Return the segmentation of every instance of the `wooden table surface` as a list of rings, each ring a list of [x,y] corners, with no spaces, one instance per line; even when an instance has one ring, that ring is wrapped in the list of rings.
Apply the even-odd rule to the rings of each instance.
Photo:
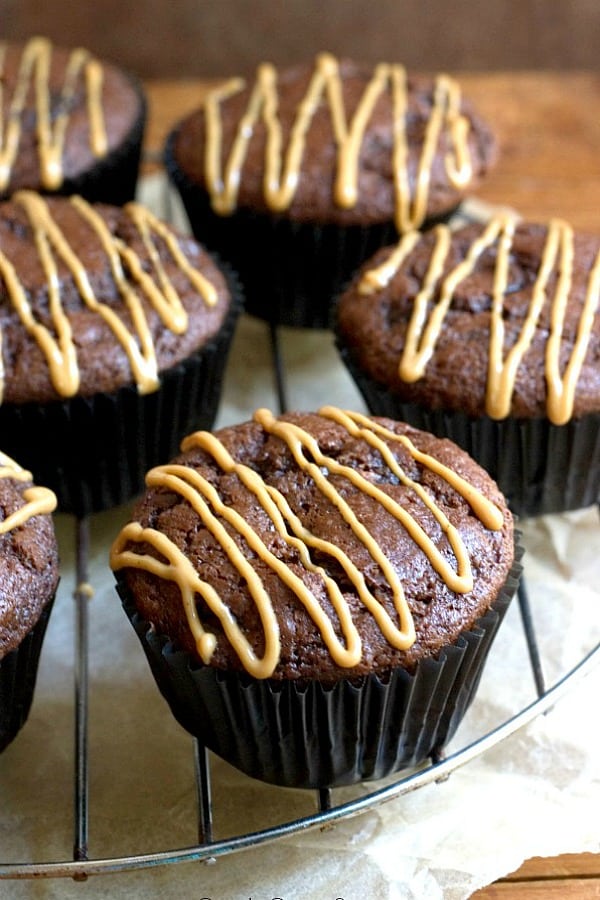
[[[556,73],[512,72],[458,74],[464,93],[471,98],[496,131],[501,147],[497,166],[477,192],[478,198],[494,204],[508,205],[527,218],[543,221],[554,216],[564,218],[577,228],[600,233],[600,75],[584,72]],[[515,873],[474,894],[477,900],[572,900],[576,898],[600,898],[600,854],[569,854],[551,858],[529,860]],[[147,134],[147,158],[159,158],[166,134],[177,120],[198,105],[206,84],[195,80],[183,81],[146,81],[149,104],[149,122]]]

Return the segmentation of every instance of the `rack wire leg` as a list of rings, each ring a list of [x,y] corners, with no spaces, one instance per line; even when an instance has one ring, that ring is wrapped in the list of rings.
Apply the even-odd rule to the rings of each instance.
[[[84,517],[76,521],[76,585],[74,593],[75,609],[75,786],[74,809],[74,861],[88,860],[88,792],[89,786],[88,763],[88,693],[89,603],[92,591],[88,578],[89,542],[89,519]],[[74,877],[79,880],[85,880],[86,875]]]
[[[282,356],[281,351],[280,335],[277,326],[274,322],[269,322],[269,330],[273,363],[273,368],[275,379],[275,385],[277,396],[279,413],[284,413],[288,408],[288,402],[286,394],[285,376]]]
[[[546,691],[545,682],[542,667],[541,659],[535,633],[532,616],[525,579],[521,578],[518,589],[518,596],[519,606],[528,650],[535,684],[538,697],[543,696]]]
[[[330,788],[319,788],[317,792],[317,799],[320,812],[324,812],[328,811],[332,809],[332,794]]]
[[[196,777],[198,808],[198,835],[200,844],[210,843],[212,839],[212,799],[210,773],[207,750],[198,740],[194,738],[194,756]]]

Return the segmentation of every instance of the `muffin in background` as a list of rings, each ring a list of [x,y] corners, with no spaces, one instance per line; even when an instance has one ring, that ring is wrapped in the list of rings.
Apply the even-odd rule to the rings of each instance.
[[[577,233],[561,219],[544,224],[517,221],[515,216],[501,214],[484,224],[471,225],[451,233],[443,224],[425,235],[408,234],[394,247],[383,249],[365,264],[339,299],[336,321],[337,346],[372,414],[398,417],[458,443],[492,475],[507,498],[513,512],[525,517],[591,506],[600,495],[600,317],[598,310],[600,283],[600,237]]]
[[[0,42],[0,80],[2,87],[0,114],[3,123],[0,151],[0,200],[19,190],[28,189],[50,194],[79,194],[90,200],[120,205],[134,198],[146,118],[146,99],[140,83],[129,73],[106,61],[98,60],[87,49],[56,46],[45,37],[34,37],[23,44]]]
[[[147,469],[175,453],[182,437],[196,427],[211,427],[218,407],[223,372],[241,300],[237,279],[229,269],[221,267],[194,239],[180,235],[138,203],[121,207],[92,204],[78,196],[58,199],[23,190],[0,206],[0,284],[2,343],[0,429],[7,452],[33,472],[35,479],[56,491],[60,510],[82,515],[122,503],[142,490]]]
[[[57,544],[51,514],[56,506],[56,498],[50,490],[33,485],[31,475],[5,454],[0,452],[0,567],[2,574],[0,581],[0,752],[12,742],[27,720],[33,698],[41,649],[59,578]]]
[[[475,693],[491,642],[516,588],[520,569],[511,514],[494,482],[460,448],[401,423],[325,407],[317,413],[292,413],[277,417],[262,408],[250,422],[186,438],[179,457],[147,474],[147,491],[113,545],[110,558],[124,607],[137,633],[159,687],[179,723],[212,750],[248,775],[276,784],[300,787],[329,787],[382,777],[438,754],[452,736]]]
[[[269,64],[259,65],[254,80],[233,79],[208,91],[199,108],[176,125],[167,140],[165,163],[171,181],[179,193],[196,237],[231,261],[245,284],[247,311],[277,324],[327,328],[330,323],[331,301],[362,261],[402,232],[448,216],[485,175],[495,159],[495,144],[491,131],[462,96],[457,82],[443,74],[434,79],[408,75],[401,65],[365,65],[321,53],[314,62],[277,70]]]

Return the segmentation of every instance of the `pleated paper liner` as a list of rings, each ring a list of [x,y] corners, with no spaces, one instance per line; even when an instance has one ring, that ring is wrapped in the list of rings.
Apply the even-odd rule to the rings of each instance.
[[[179,452],[180,441],[193,430],[211,428],[217,415],[225,367],[238,316],[243,305],[242,292],[236,274],[217,260],[220,269],[226,277],[232,298],[231,306],[218,333],[200,349],[179,364],[160,374],[160,389],[141,396],[134,385],[126,386],[113,393],[103,393],[45,404],[0,405],[0,431],[4,451],[32,473],[35,482],[51,488],[57,494],[59,511],[73,513],[80,517],[127,502],[144,489],[145,475],[149,469],[172,458]]]
[[[36,624],[16,648],[0,659],[0,752],[6,748],[15,738],[27,720],[33,699],[41,651],[47,626],[54,600],[54,594],[44,608]]]
[[[240,209],[227,216],[219,216],[212,210],[207,192],[192,182],[180,171],[174,158],[175,129],[169,136],[165,151],[165,165],[169,179],[180,196],[194,236],[208,247],[228,259],[238,272],[244,285],[247,313],[276,324],[298,327],[328,329],[331,325],[333,301],[355,270],[381,248],[397,241],[397,231],[392,221],[364,226],[342,226],[334,224],[315,224],[291,221],[284,216],[255,213],[247,209]],[[454,208],[434,221],[448,220],[454,213]]]
[[[403,400],[362,372],[355,362],[350,351],[338,341],[338,351],[361,394],[371,414],[403,421],[442,438],[449,438],[465,450],[494,478],[515,514],[523,518],[584,508],[597,502],[600,497],[600,413],[592,413],[558,427],[545,418],[494,420],[486,416],[475,418],[458,411],[432,410]]]
[[[224,672],[196,663],[138,615],[121,575],[116,577],[123,606],[139,638],[157,684],[177,721],[213,752],[249,776],[279,786],[310,788],[332,787],[381,778],[408,767],[418,765],[441,750],[453,736],[475,694],[491,644],[519,583],[522,550],[517,540],[515,547],[516,559],[505,584],[489,610],[435,658],[421,660],[412,674],[398,667],[384,677],[373,675],[326,686],[316,681],[298,682],[254,679],[244,674]]]

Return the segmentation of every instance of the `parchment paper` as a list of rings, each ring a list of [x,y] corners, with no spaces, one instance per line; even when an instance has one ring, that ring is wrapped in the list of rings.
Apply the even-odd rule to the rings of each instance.
[[[346,900],[414,898],[460,900],[534,855],[600,850],[600,762],[597,751],[600,665],[552,710],[438,784],[430,785],[324,830],[317,829],[217,859],[215,865],[193,862],[93,877],[85,884],[65,880],[0,881],[0,898],[151,897],[222,900]],[[92,517],[89,579],[95,592],[90,602],[90,857],[109,857],[181,848],[197,843],[192,739],[175,723],[156,688],[134,634],[121,609],[107,564],[108,545],[128,516],[129,506]],[[0,758],[0,863],[71,859],[72,845],[74,523],[69,517],[57,516],[63,575],[42,658],[34,707],[24,730]],[[526,576],[547,685],[553,684],[600,640],[600,526],[597,508],[523,522]],[[448,750],[460,749],[508,718],[536,697],[518,606],[515,601],[495,641],[476,700]],[[212,769],[215,838],[253,831],[315,812],[315,793],[273,788],[249,780],[213,756]],[[281,330],[289,408],[314,409],[326,402],[364,411],[364,405],[338,360],[329,333]],[[259,321],[243,316],[233,345],[218,425],[245,420],[258,405],[277,409],[267,328]],[[163,213],[165,194],[159,182],[146,182],[144,199]],[[352,795],[334,791],[334,803]]]

